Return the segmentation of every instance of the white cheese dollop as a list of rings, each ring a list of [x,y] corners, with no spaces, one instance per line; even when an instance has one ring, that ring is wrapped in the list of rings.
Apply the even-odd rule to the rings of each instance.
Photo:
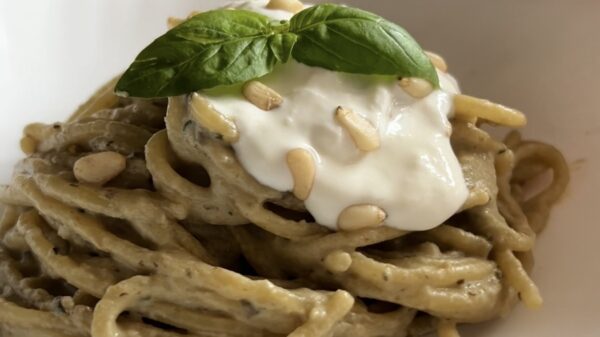
[[[384,225],[403,230],[417,231],[430,229],[441,224],[458,210],[467,198],[468,192],[459,163],[450,145],[451,126],[447,118],[452,110],[452,96],[460,91],[451,75],[439,72],[441,88],[422,99],[416,99],[406,94],[395,77],[348,74],[312,67],[291,61],[259,80],[279,93],[284,99],[282,106],[270,111],[263,111],[246,100],[241,93],[241,86],[231,86],[209,90],[202,93],[217,111],[233,119],[239,131],[239,140],[232,145],[242,166],[262,184],[281,191],[291,191],[295,184],[286,162],[286,155],[291,149],[302,148],[311,152],[316,162],[316,174],[313,187],[305,204],[307,209],[321,225],[337,230],[337,218],[346,207],[359,204],[373,204],[384,210],[387,215]],[[369,153],[358,150],[349,134],[334,118],[337,106],[352,110],[371,122],[377,129],[380,139],[380,148]],[[252,2],[240,6],[251,9],[263,6],[263,2]],[[281,20],[281,11],[274,11],[272,16]],[[270,14],[269,10],[261,8],[261,14]]]

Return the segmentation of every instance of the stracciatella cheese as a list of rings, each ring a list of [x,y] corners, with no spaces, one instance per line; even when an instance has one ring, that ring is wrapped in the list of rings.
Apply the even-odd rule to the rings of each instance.
[[[295,183],[285,158],[290,150],[301,148],[312,153],[316,168],[313,186],[305,203],[307,209],[321,225],[336,229],[339,215],[349,206],[365,204],[378,206],[387,214],[384,225],[404,230],[427,230],[440,224],[457,211],[467,198],[468,192],[459,163],[450,145],[451,126],[447,118],[452,110],[452,96],[460,91],[451,75],[439,71],[441,88],[422,99],[411,98],[398,84],[398,79],[391,76],[361,75],[335,72],[290,61],[259,80],[283,96],[283,103],[273,110],[265,111],[250,103],[242,94],[241,85],[223,87],[202,92],[214,109],[232,119],[239,129],[239,140],[232,145],[243,167],[262,184],[281,191],[291,191]],[[368,152],[359,150],[347,130],[334,117],[339,106],[359,114],[376,128],[380,144],[379,148]],[[260,1],[241,6],[252,10],[261,5]],[[282,19],[282,11],[272,11],[274,19]],[[261,7],[260,12],[266,14],[272,12]]]

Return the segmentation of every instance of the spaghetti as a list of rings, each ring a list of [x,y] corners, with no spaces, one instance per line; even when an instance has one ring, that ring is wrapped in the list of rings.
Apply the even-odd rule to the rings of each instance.
[[[303,202],[291,193],[277,191],[260,184],[242,167],[229,143],[194,117],[193,95],[148,101],[113,96],[114,80],[104,86],[64,123],[48,125],[33,124],[26,127],[22,148],[29,156],[19,163],[11,184],[0,188],[1,215],[0,226],[0,335],[7,337],[40,336],[99,337],[130,336],[239,336],[344,337],[418,336],[436,331],[440,337],[458,336],[456,324],[486,321],[507,313],[519,300],[532,309],[542,305],[541,295],[528,274],[533,265],[532,253],[537,234],[543,230],[551,208],[566,188],[570,175],[562,154],[549,144],[523,140],[515,131],[502,142],[495,140],[478,126],[485,121],[512,127],[524,125],[524,117],[517,111],[468,96],[455,96],[456,117],[452,121],[452,147],[460,162],[470,196],[459,212],[442,225],[424,232],[411,232],[385,227],[333,232],[314,222]],[[526,184],[550,172],[552,180],[534,196],[527,195]],[[446,65],[442,58],[436,55],[437,64]]]

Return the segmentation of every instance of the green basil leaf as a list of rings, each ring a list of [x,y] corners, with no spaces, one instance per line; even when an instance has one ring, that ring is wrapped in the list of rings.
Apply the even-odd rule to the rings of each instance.
[[[273,54],[277,59],[281,63],[286,63],[291,56],[293,48],[297,41],[297,35],[289,33],[284,33],[282,34],[277,34],[270,37],[269,44]]]
[[[299,38],[293,50],[293,57],[298,61],[305,64],[343,72],[366,74],[395,75],[402,77],[419,77],[427,80],[435,86],[439,88],[439,82],[435,68],[417,43],[403,28],[372,13],[354,8],[331,4],[321,4],[304,10],[295,15],[290,22],[290,32],[297,34]]]
[[[116,85],[116,93],[138,97],[163,97],[180,95],[207,88],[244,82],[270,73],[276,64],[288,60],[296,40],[296,35],[286,33],[287,27],[274,22],[267,17],[257,13],[243,10],[215,10],[196,15],[171,30],[154,41],[140,53]]]

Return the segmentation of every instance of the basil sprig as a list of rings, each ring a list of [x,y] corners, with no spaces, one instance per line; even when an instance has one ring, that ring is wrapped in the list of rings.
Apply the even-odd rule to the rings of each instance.
[[[372,13],[354,8],[331,4],[323,4],[311,7],[298,13],[289,21],[274,21],[263,15],[245,10],[216,10],[203,13],[194,16],[155,40],[140,53],[118,82],[115,89],[118,94],[149,98],[181,95],[199,90],[245,82],[269,74],[276,65],[286,63],[291,56],[299,62],[332,70],[352,73],[390,75],[405,77],[419,77],[427,80],[435,87],[439,86],[435,68],[416,42],[404,29]]]

